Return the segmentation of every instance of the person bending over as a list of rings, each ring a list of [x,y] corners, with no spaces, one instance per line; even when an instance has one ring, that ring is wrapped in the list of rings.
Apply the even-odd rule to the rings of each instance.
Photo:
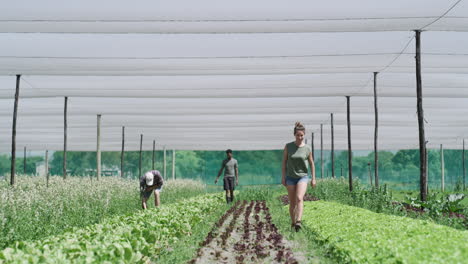
[[[153,170],[145,173],[140,179],[140,191],[142,202],[142,207],[143,209],[147,209],[147,201],[153,192],[154,192],[155,200],[155,205],[157,208],[160,204],[160,193],[162,189],[163,182],[163,178],[158,170]]]

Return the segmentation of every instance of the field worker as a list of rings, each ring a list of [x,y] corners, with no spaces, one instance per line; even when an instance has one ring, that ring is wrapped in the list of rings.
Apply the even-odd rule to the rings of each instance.
[[[152,192],[154,192],[155,200],[155,205],[157,208],[160,204],[160,192],[162,188],[163,183],[163,179],[159,171],[157,170],[153,170],[145,173],[140,179],[140,190],[142,202],[142,207],[143,209],[147,209],[147,201],[151,195]]]
[[[215,185],[217,183],[220,176],[224,168],[224,189],[226,193],[226,202],[229,203],[233,201],[234,199],[234,190],[236,185],[238,185],[238,164],[237,160],[233,158],[232,149],[227,149],[226,152],[227,157],[222,163],[221,169],[220,169],[215,181]]]
[[[282,184],[287,188],[289,201],[290,201],[289,210],[291,221],[291,226],[298,232],[302,227],[301,222],[304,204],[303,202],[309,180],[308,174],[310,165],[310,172],[312,177],[311,186],[316,187],[315,168],[312,156],[311,148],[304,143],[305,127],[300,122],[296,122],[294,130],[295,141],[286,144],[283,151],[282,172]]]

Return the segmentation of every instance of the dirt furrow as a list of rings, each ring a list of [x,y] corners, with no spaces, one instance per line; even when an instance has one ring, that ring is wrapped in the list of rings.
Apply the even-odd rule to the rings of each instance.
[[[188,263],[299,263],[294,257],[291,249],[285,245],[290,244],[278,233],[278,229],[271,221],[271,216],[267,207],[265,201],[243,201],[235,204],[217,223],[207,237],[197,252],[197,256]]]

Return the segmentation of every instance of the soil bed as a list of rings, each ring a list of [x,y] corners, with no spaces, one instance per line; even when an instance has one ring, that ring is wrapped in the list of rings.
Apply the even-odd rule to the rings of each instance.
[[[271,221],[271,216],[265,201],[242,201],[235,204],[220,218],[201,244],[197,252],[197,256],[188,263],[291,263],[289,264],[303,262],[304,255],[298,254],[293,255],[291,248],[292,243],[283,238],[279,233],[277,228]]]

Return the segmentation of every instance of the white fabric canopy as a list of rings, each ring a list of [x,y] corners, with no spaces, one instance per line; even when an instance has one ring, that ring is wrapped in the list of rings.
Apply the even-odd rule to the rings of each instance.
[[[301,121],[307,126],[307,139],[315,132],[315,147],[319,148],[320,124],[324,124],[324,149],[330,149],[330,113],[334,113],[335,149],[347,149],[346,108],[345,96],[351,96],[352,149],[373,149],[374,118],[373,99],[373,72],[379,72],[377,79],[379,100],[379,149],[418,148],[418,132],[416,111],[415,50],[414,29],[422,29],[422,73],[426,135],[429,147],[461,148],[461,140],[467,135],[468,91],[468,1],[406,0],[384,1],[367,0],[297,1],[240,1],[230,2],[208,1],[45,1],[19,1],[4,3],[0,12],[0,136],[0,153],[11,150],[11,133],[16,75],[21,74],[20,95],[17,126],[17,149],[63,150],[63,97],[68,96],[68,150],[96,150],[96,114],[102,114],[101,146],[103,150],[120,151],[122,126],[126,126],[126,150],[139,150],[140,133],[144,135],[144,149],[150,150],[155,139],[158,148],[217,150],[229,148],[236,150],[281,149],[285,143],[294,139],[292,133],[294,122]]]

